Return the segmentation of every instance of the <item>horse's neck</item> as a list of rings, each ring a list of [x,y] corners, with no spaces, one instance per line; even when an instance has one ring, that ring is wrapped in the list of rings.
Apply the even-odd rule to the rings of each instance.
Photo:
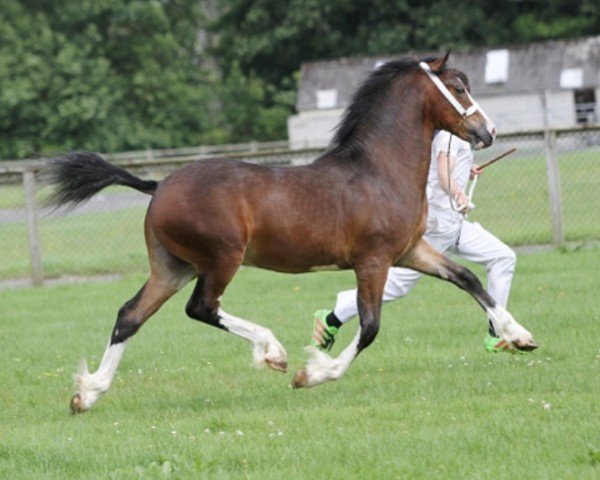
[[[366,150],[369,154],[370,160],[381,174],[395,182],[400,182],[404,187],[408,178],[420,188],[424,188],[426,183],[430,164],[431,146],[434,130],[433,122],[426,118],[423,102],[414,92],[406,91],[398,101],[400,106],[395,106],[392,102],[382,107],[381,117],[389,119],[389,124],[386,134],[380,135],[375,132],[368,136],[369,140]]]
[[[341,144],[334,146],[315,161],[314,166],[333,165],[346,171],[350,158],[366,167],[372,172],[403,189],[414,188],[424,193],[430,162],[430,152],[434,129],[433,121],[427,117],[424,102],[424,92],[409,76],[392,87],[388,98],[378,102],[378,106],[356,128],[350,137]]]

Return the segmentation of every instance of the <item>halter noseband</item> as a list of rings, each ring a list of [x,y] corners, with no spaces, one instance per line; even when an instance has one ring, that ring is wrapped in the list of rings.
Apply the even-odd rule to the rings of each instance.
[[[438,76],[432,72],[431,68],[427,62],[420,62],[419,65],[421,67],[443,95],[455,109],[463,119],[475,113],[479,110],[478,104],[469,96],[470,100],[472,101],[472,105],[466,109],[465,109],[451,93]]]

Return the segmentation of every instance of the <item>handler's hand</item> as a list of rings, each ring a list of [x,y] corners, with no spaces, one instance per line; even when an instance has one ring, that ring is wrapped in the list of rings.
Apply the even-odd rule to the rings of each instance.
[[[467,215],[468,211],[474,209],[475,205],[469,201],[466,195],[462,191],[455,196],[454,202],[455,200],[456,209],[460,214]]]
[[[475,176],[479,176],[480,175],[482,171],[479,167],[478,165],[473,165],[471,168],[470,173],[469,180],[473,180]]]

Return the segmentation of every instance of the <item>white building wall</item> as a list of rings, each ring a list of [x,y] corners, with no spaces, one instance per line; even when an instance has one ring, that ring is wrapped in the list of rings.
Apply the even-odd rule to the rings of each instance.
[[[476,97],[477,101],[496,126],[498,133],[509,133],[527,130],[534,130],[544,128],[544,112],[541,94],[524,93],[491,97]]]
[[[569,90],[552,91],[506,95],[494,97],[481,97],[477,99],[480,105],[495,123],[499,133],[508,133],[531,130],[540,130],[547,127],[556,128],[570,128],[576,126],[574,99],[573,91]]]
[[[499,133],[510,133],[535,130],[541,130],[548,126],[552,128],[571,128],[577,126],[575,115],[574,95],[572,90],[557,90],[552,91],[493,96],[480,96],[475,99],[495,124]],[[326,147],[330,142],[335,129],[342,117],[344,110],[340,109],[305,111],[288,118],[288,133],[290,148],[294,149]],[[597,92],[597,98],[600,98],[600,88]],[[547,114],[544,109],[546,103]]]
[[[326,147],[330,142],[336,128],[342,117],[343,109],[330,109],[326,110],[305,111],[288,118],[288,136],[290,149],[315,148]]]
[[[548,125],[553,128],[571,128],[577,126],[576,120],[574,94],[573,90],[563,90],[559,91],[547,92]]]

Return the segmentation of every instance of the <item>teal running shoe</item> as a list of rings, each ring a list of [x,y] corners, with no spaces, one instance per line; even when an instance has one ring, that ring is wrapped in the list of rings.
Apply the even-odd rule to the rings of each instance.
[[[335,342],[334,336],[336,335],[339,329],[337,327],[329,326],[327,323],[326,318],[330,312],[327,310],[317,310],[314,314],[313,330],[311,340],[311,345],[321,350],[330,350]]]

